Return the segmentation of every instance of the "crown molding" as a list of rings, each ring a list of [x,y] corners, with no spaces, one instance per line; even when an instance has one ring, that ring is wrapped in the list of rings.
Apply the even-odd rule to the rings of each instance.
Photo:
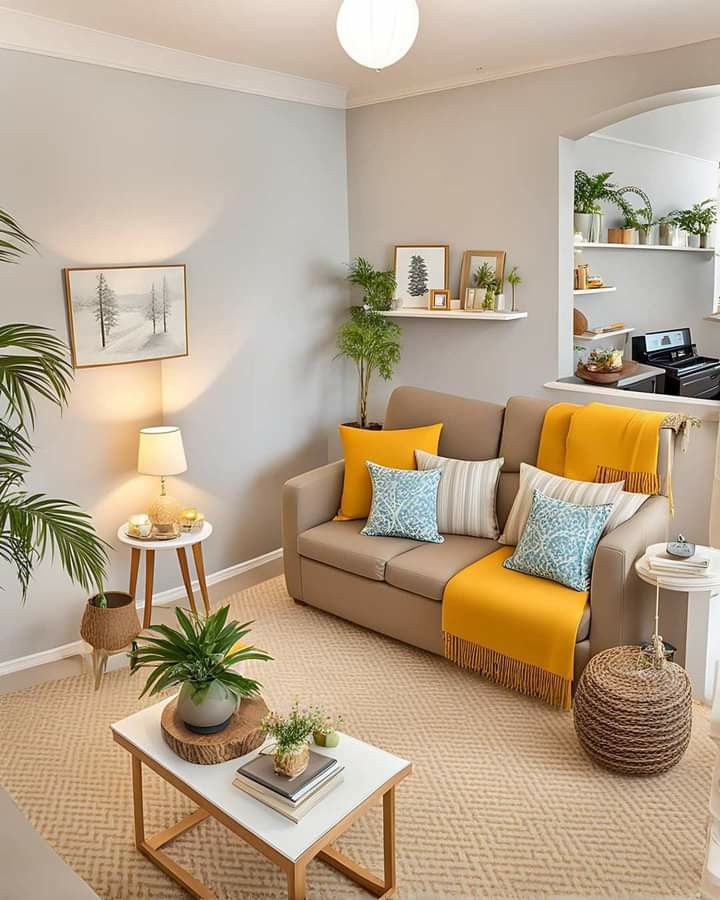
[[[342,86],[199,55],[10,9],[0,6],[0,48],[31,53],[143,74],[157,77],[268,97],[286,101],[339,109],[346,109],[346,89]]]

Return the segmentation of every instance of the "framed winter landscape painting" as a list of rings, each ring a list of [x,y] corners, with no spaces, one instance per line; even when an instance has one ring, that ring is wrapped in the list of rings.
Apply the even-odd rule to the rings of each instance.
[[[427,308],[431,289],[448,289],[448,267],[449,245],[395,245],[395,275],[397,282],[396,298],[400,307]]]
[[[184,265],[89,268],[68,268],[64,270],[72,359],[75,368],[120,364],[184,356],[188,355],[186,278]]]

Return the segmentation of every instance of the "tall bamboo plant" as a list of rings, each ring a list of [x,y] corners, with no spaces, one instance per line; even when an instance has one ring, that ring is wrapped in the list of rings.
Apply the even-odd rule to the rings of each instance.
[[[24,483],[31,467],[30,462],[33,450],[30,436],[36,422],[36,399],[44,399],[61,409],[68,405],[72,374],[66,345],[46,327],[20,323],[16,324],[0,324],[0,557],[15,568],[24,603],[35,567],[45,556],[57,557],[67,575],[86,590],[101,589],[107,561],[107,546],[96,534],[90,517],[73,502],[49,498],[45,493],[27,491]],[[18,264],[24,254],[35,247],[34,242],[8,213],[0,210],[0,263]]]

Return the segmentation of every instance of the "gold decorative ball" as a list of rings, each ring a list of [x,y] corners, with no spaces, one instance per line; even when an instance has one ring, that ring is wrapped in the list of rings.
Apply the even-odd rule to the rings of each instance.
[[[177,523],[180,515],[181,505],[178,500],[168,495],[161,495],[151,502],[148,509],[148,514],[153,525],[169,525]]]

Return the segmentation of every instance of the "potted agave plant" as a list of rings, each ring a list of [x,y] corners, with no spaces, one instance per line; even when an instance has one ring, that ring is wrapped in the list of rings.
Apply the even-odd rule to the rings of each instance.
[[[175,614],[180,627],[175,629],[163,624],[152,625],[148,628],[159,637],[144,636],[134,642],[130,654],[131,674],[144,667],[153,669],[140,696],[156,694],[172,686],[181,685],[177,703],[177,715],[190,731],[203,734],[215,733],[226,728],[243,698],[257,695],[261,683],[236,671],[238,664],[251,660],[267,661],[272,659],[266,652],[242,643],[253,622],[241,624],[236,621],[227,621],[229,610],[227,605],[206,618],[175,608]]]

